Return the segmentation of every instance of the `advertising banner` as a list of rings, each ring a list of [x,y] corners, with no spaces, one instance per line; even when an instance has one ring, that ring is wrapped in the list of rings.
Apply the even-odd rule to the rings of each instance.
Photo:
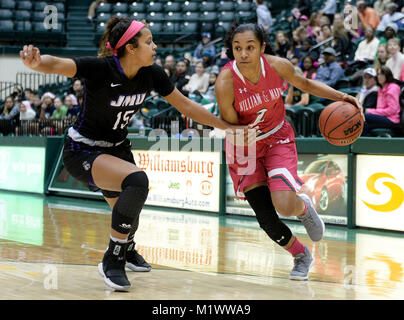
[[[42,194],[44,191],[45,155],[45,147],[22,147],[0,146],[0,189],[25,192],[38,193]]]
[[[38,196],[13,194],[4,192],[0,192],[0,238],[4,239],[41,246],[43,243],[43,199]]]
[[[221,156],[220,152],[179,152],[136,150],[132,150],[136,164],[148,174],[150,189],[146,205],[181,208],[211,212],[219,212],[219,208],[220,166]],[[71,176],[64,167],[61,155],[60,154],[55,172],[51,176],[49,191],[61,194],[75,196],[82,196],[102,199],[102,192],[93,192],[88,190],[87,186]]]
[[[358,155],[356,159],[356,224],[360,226],[399,231],[404,231],[404,172],[403,170],[404,156],[361,155]]]
[[[214,212],[219,212],[219,206],[220,166],[221,156],[220,152],[186,152],[139,150],[132,150],[136,164],[148,174],[150,189],[146,205],[150,205],[198,210]]]
[[[347,225],[347,175],[348,159],[347,155],[325,154],[299,154],[298,167],[298,174],[300,178],[304,183],[299,193],[304,193],[309,196],[317,211],[326,223]],[[236,198],[234,191],[233,183],[227,170],[226,181],[226,188],[227,192],[226,203],[226,213],[245,215],[255,215],[247,202]],[[295,219],[294,217],[288,219]]]

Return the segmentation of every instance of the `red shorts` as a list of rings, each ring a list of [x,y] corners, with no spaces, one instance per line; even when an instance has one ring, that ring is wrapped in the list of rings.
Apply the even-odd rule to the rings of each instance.
[[[226,138],[226,160],[229,168],[229,172],[233,182],[236,196],[240,199],[245,200],[243,191],[245,187],[259,182],[266,181],[271,191],[284,190],[299,191],[303,183],[297,174],[297,152],[295,142],[294,130],[286,120],[282,127],[272,135],[256,142],[255,146],[243,147],[233,146]]]

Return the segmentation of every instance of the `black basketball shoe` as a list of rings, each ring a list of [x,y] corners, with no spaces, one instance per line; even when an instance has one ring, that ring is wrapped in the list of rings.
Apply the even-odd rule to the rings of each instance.
[[[110,240],[109,246],[103,258],[102,262],[98,264],[98,270],[100,274],[104,277],[104,282],[107,286],[115,291],[129,291],[131,285],[126,275],[125,268],[126,254],[128,243],[121,243]]]
[[[151,269],[151,267],[137,251],[135,248],[135,244],[133,240],[128,242],[128,245],[126,255],[126,267],[132,271],[139,272],[149,272]]]

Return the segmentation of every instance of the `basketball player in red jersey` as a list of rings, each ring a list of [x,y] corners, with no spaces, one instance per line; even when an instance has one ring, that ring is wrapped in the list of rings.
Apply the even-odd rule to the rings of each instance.
[[[307,280],[310,267],[314,264],[314,259],[306,246],[302,245],[285,224],[279,219],[277,212],[284,216],[296,216],[304,225],[308,234],[312,241],[321,241],[326,227],[307,196],[295,194],[303,184],[297,175],[297,154],[293,129],[285,119],[285,110],[282,94],[288,83],[309,94],[336,101],[347,101],[362,110],[361,106],[356,99],[317,81],[307,79],[297,73],[290,61],[265,53],[270,52],[270,47],[265,44],[266,34],[260,27],[254,24],[243,24],[232,28],[227,35],[225,41],[229,62],[223,67],[216,81],[215,90],[221,116],[225,121],[235,124],[252,125],[256,131],[255,154],[247,154],[247,159],[254,161],[255,166],[249,166],[244,155],[247,147],[235,145],[234,138],[227,136],[226,141],[226,157],[229,169],[234,185],[236,196],[241,199],[247,200],[254,211],[261,228],[267,233],[270,238],[291,253],[294,258],[294,266],[289,279],[300,280]]]

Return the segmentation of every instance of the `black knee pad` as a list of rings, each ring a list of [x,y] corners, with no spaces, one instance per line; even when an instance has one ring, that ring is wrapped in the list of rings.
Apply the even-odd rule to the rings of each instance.
[[[112,228],[117,231],[125,234],[130,232],[137,220],[147,198],[149,190],[149,184],[147,176],[142,170],[131,174],[125,178],[122,184],[122,191],[113,209],[112,216]]]
[[[292,232],[290,230],[279,218],[273,205],[270,192],[267,186],[262,186],[249,191],[245,193],[245,197],[254,211],[258,222],[260,226],[267,234],[272,240],[281,246],[287,245],[290,240],[292,236]]]

